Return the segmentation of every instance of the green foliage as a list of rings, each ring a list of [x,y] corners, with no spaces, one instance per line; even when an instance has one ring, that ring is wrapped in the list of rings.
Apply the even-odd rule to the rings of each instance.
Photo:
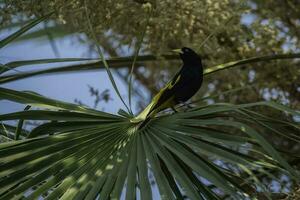
[[[16,195],[20,197],[29,189],[34,186],[34,190],[28,198],[36,198],[51,191],[47,198],[93,198],[100,194],[101,198],[109,197],[119,199],[126,181],[126,199],[132,199],[138,185],[142,198],[151,199],[151,187],[147,175],[151,171],[154,175],[161,196],[168,199],[181,198],[185,195],[192,199],[219,199],[215,191],[210,189],[212,185],[220,189],[223,193],[241,198],[248,193],[244,188],[239,186],[247,176],[247,185],[264,186],[254,171],[264,176],[269,176],[269,171],[277,170],[299,181],[299,175],[269,143],[262,136],[260,132],[265,129],[277,134],[272,128],[272,124],[281,124],[286,133],[284,137],[290,137],[299,142],[299,127],[280,120],[275,120],[251,111],[254,106],[267,106],[300,116],[300,114],[283,106],[272,103],[260,103],[239,105],[223,104],[217,104],[200,107],[177,113],[164,115],[157,118],[141,131],[136,131],[136,126],[128,119],[94,110],[86,109],[79,106],[61,102],[25,92],[19,92],[1,88],[1,98],[33,105],[40,108],[51,107],[55,110],[31,110],[1,115],[0,120],[4,121],[17,119],[32,120],[54,121],[45,123],[32,130],[27,137],[31,139],[0,144],[1,168],[1,199],[9,199]],[[211,184],[204,184],[198,177],[206,179]],[[240,148],[244,149],[243,153],[239,152]],[[222,164],[215,164],[216,160]],[[39,137],[43,135],[50,135],[45,137]]]
[[[280,1],[272,0],[267,3],[254,0],[238,1],[228,0],[220,2],[219,0],[190,0],[184,2],[180,0],[146,1],[135,0],[131,1],[100,1],[78,0],[66,1],[52,0],[41,3],[35,2],[23,2],[12,0],[3,5],[1,12],[3,19],[0,24],[4,27],[9,25],[13,22],[12,17],[18,14],[17,19],[26,20],[33,14],[38,16],[52,9],[55,13],[52,17],[57,23],[48,28],[62,27],[62,24],[69,31],[85,33],[90,36],[91,32],[86,19],[86,8],[91,19],[90,23],[103,50],[112,57],[122,57],[120,53],[123,48],[129,45],[133,51],[137,53],[137,42],[142,31],[147,27],[141,50],[140,52],[155,55],[165,54],[171,49],[189,46],[198,51],[204,59],[204,66],[214,66],[221,63],[265,55],[292,53],[299,51],[299,11],[296,0]],[[260,64],[249,64],[247,68],[232,71],[228,71],[216,75],[212,78],[207,78],[203,86],[206,90],[200,95],[210,95],[214,92],[219,92],[249,84],[249,71],[254,75],[255,84],[250,92],[240,92],[230,98],[224,97],[226,101],[237,103],[248,101],[260,101],[264,99],[263,91],[275,91],[281,94],[271,99],[290,104],[294,108],[299,108],[299,94],[298,89],[299,75],[299,61],[282,60]],[[145,65],[150,74],[150,78],[137,70],[134,71],[133,77],[155,94],[159,90],[162,83],[153,80],[167,80],[171,75],[161,75],[162,66],[170,66],[169,72],[175,71],[173,62],[167,64],[149,62],[145,64],[136,63],[135,69]],[[214,91],[207,89],[211,84],[215,87]],[[149,19],[148,11],[150,7],[152,13]],[[130,68],[131,63],[121,66]],[[213,37],[206,39],[214,33]],[[200,46],[206,41],[203,47]],[[226,24],[230,18],[230,22]]]
[[[40,197],[47,199],[93,199],[100,196],[101,199],[118,199],[122,196],[130,200],[138,197],[149,200],[153,198],[153,183],[157,185],[161,199],[224,199],[229,198],[244,199],[262,196],[266,199],[272,199],[271,191],[267,188],[266,179],[279,180],[283,174],[292,182],[298,183],[300,179],[299,171],[292,164],[292,158],[300,159],[281,150],[269,143],[268,137],[272,135],[286,141],[300,142],[300,125],[291,119],[300,115],[298,111],[274,102],[259,102],[243,104],[217,103],[189,108],[183,108],[177,113],[162,113],[151,121],[145,128],[138,130],[137,124],[132,122],[132,116],[124,111],[119,111],[120,115],[111,114],[74,104],[51,99],[30,91],[17,91],[0,87],[0,100],[7,100],[27,105],[23,111],[0,115],[1,126],[0,134],[11,141],[0,144],[0,199],[36,199]],[[131,61],[144,64],[158,58],[154,56],[138,56],[123,58],[116,57],[110,60],[105,60],[102,52],[98,46],[101,60],[97,62],[50,69],[25,74],[0,75],[0,82],[3,83],[40,74],[90,69],[94,67],[105,67],[110,77],[110,67],[130,66]],[[206,69],[205,74],[216,75],[218,71],[241,65],[264,61],[299,58],[299,54],[279,54],[277,55],[255,57],[222,64]],[[185,12],[173,13],[178,20],[170,28],[175,39],[177,26],[185,26],[188,21],[192,29],[187,29],[188,33],[195,28],[193,20],[184,20],[187,14],[192,19],[203,11],[197,2],[189,1],[180,3]],[[85,61],[90,59],[63,58],[20,61],[5,64],[0,67],[3,73],[16,69],[21,66],[76,61]],[[207,16],[225,19],[230,12],[214,13],[219,9],[228,8],[229,2],[207,1]],[[161,22],[167,20],[158,11],[165,6],[175,9],[178,2],[161,1],[154,5],[154,18],[149,20],[151,26],[156,17],[162,17]],[[33,25],[31,23],[0,42],[6,46]],[[117,5],[115,9],[123,12],[121,16],[132,15],[131,9],[124,9],[124,5],[140,6],[134,3],[113,3]],[[42,122],[42,124],[29,131],[22,128],[23,120],[32,120]],[[110,28],[118,33],[118,17],[112,17],[102,23],[112,23]],[[258,109],[284,115],[285,118],[265,114]],[[63,10],[77,4],[72,1],[60,7]],[[10,120],[19,120],[17,127],[4,123]],[[59,2],[52,5],[50,1],[45,4],[50,7],[60,6]],[[134,29],[126,35],[133,37],[136,33]],[[34,20],[36,24],[47,17],[41,17]],[[189,37],[189,34],[180,33],[179,38]],[[112,6],[113,2],[107,1],[103,6]],[[145,35],[152,36],[147,28]],[[93,6],[92,2],[88,2],[88,7]],[[141,8],[147,9],[148,3]],[[166,58],[175,59],[171,55]],[[156,47],[149,45],[149,49]]]

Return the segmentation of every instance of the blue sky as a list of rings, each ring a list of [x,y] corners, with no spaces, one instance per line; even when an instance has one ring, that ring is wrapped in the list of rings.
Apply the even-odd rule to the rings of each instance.
[[[125,109],[118,97],[115,93],[105,70],[100,70],[98,71],[82,72],[78,73],[60,74],[46,75],[24,79],[1,85],[1,87],[4,87],[17,90],[30,90],[39,93],[48,97],[70,102],[74,102],[75,99],[78,99],[87,105],[92,107],[94,104],[94,99],[90,96],[88,84],[89,85],[99,90],[100,92],[106,89],[110,89],[110,94],[113,100],[107,103],[103,101],[99,104],[98,108],[107,112],[116,113],[119,108]],[[6,46],[1,50],[0,61],[2,64],[13,61],[33,59],[54,58],[56,57],[48,39],[38,40],[36,40],[15,42]],[[73,37],[68,36],[60,39],[54,40],[61,58],[68,57],[74,57],[78,58],[89,57],[88,53],[88,44],[84,44],[79,42]],[[0,114],[14,111],[18,111],[25,106],[5,101],[0,101]],[[115,75],[115,80],[124,99],[128,102],[127,89],[127,85]],[[40,69],[43,65],[29,67],[18,69],[22,71],[30,69]],[[0,34],[0,39],[1,39],[8,35],[8,31],[2,32]],[[54,67],[59,65],[50,65]],[[135,101],[133,97],[133,104]]]

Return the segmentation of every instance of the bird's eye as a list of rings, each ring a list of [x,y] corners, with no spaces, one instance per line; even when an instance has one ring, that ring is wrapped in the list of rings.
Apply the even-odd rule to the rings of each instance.
[[[182,50],[185,52],[189,52],[189,49],[185,48]]]

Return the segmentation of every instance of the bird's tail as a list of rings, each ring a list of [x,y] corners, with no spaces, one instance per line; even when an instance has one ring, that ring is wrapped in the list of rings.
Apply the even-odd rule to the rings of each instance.
[[[139,124],[138,130],[140,130],[148,124],[151,119],[149,116],[148,118],[147,118]]]
[[[153,102],[151,103],[134,119],[138,120],[139,124],[138,130],[139,130],[146,126],[151,119],[156,113],[157,112],[153,110]]]

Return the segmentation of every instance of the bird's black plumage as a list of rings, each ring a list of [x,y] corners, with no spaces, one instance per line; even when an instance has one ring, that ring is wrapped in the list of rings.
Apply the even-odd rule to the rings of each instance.
[[[170,107],[182,102],[184,102],[188,100],[198,91],[202,84],[203,78],[203,69],[201,59],[199,55],[191,49],[186,47],[183,47],[180,52],[180,56],[183,62],[183,66],[182,67],[168,84],[161,91],[158,95],[161,93],[157,101],[150,110],[149,115],[157,109],[159,109],[157,112],[165,108],[165,106],[161,107],[165,102],[170,101],[170,105],[166,105],[166,107]]]
[[[153,116],[160,111],[169,108],[173,108],[177,104],[184,102],[190,99],[200,88],[202,84],[203,78],[203,69],[202,65],[201,58],[198,54],[191,49],[186,47],[182,47],[184,48],[175,51],[179,53],[183,63],[182,67],[171,80],[167,83],[165,87],[160,90],[158,94],[154,97],[152,101],[143,112],[139,114],[136,118],[138,122],[143,121],[139,126],[139,130],[146,125]]]

